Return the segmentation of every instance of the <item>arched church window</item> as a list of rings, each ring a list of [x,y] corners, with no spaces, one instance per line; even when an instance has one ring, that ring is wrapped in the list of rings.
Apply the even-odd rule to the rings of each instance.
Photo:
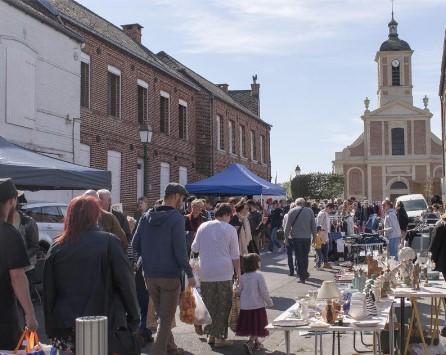
[[[392,149],[392,155],[404,155],[405,153],[404,131],[404,128],[393,128],[392,130],[391,128]]]
[[[400,67],[399,65],[397,66],[392,66],[392,86],[400,86]]]
[[[404,182],[398,181],[396,182],[395,182],[391,185],[391,189],[394,190],[405,190],[407,189],[407,185]]]

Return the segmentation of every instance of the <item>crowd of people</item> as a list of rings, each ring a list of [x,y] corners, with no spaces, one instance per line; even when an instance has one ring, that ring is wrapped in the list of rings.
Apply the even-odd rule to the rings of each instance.
[[[117,354],[138,354],[141,342],[154,342],[151,351],[153,355],[180,354],[184,351],[177,346],[172,332],[181,292],[200,283],[201,296],[213,322],[203,327],[195,324],[197,336],[207,336],[208,345],[218,348],[232,345],[228,338],[228,323],[234,292],[240,296],[240,312],[237,324],[236,335],[248,337],[245,347],[248,354],[261,348],[259,339],[269,335],[265,327],[268,322],[265,308],[274,306],[263,275],[257,271],[260,267],[262,252],[281,253],[286,251],[290,275],[305,283],[309,277],[309,255],[312,245],[316,252],[316,268],[329,269],[328,248],[330,233],[339,232],[347,236],[361,232],[382,234],[387,238],[389,255],[396,255],[406,236],[408,217],[401,202],[394,208],[391,201],[385,199],[381,204],[346,200],[307,201],[303,197],[293,201],[277,200],[255,201],[251,196],[214,201],[189,196],[184,186],[172,182],[166,187],[164,198],[150,207],[147,198],[139,198],[136,213],[131,217],[111,208],[112,203],[110,190],[89,190],[69,202],[63,233],[57,237],[46,255],[43,288],[45,332],[56,347],[69,352],[75,350],[75,318],[83,316],[106,315],[108,319],[110,352]],[[24,315],[25,326],[34,331],[38,326],[29,289],[27,274],[35,261],[36,237],[36,224],[17,209],[18,192],[11,179],[0,179],[0,325],[0,349],[14,349],[21,332],[20,312]],[[198,274],[193,272],[191,260],[199,264]],[[16,298],[19,302],[22,312],[17,311]],[[156,339],[151,335],[156,331]]]

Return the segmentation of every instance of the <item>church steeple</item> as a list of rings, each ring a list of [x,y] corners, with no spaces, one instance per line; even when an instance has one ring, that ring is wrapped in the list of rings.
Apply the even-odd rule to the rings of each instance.
[[[403,100],[412,104],[412,87],[411,60],[412,50],[407,42],[399,38],[398,31],[398,22],[395,20],[392,1],[392,11],[391,20],[388,24],[389,32],[387,40],[382,43],[375,59],[378,64],[378,89],[379,105],[382,106],[389,102],[397,100]]]

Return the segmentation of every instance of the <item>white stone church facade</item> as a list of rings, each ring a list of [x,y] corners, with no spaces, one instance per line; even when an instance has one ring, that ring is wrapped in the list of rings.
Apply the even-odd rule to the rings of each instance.
[[[387,197],[393,199],[399,195],[413,193],[420,193],[430,196],[440,193],[440,179],[442,175],[442,141],[431,132],[431,122],[432,114],[427,107],[428,101],[426,96],[424,100],[424,109],[413,106],[411,57],[413,53],[408,43],[398,38],[397,22],[393,19],[389,24],[389,38],[381,46],[375,57],[378,67],[378,107],[374,110],[369,110],[369,99],[364,100],[365,110],[361,118],[364,125],[364,131],[354,142],[335,155],[334,172],[345,175],[344,198],[354,197],[374,201],[380,201]]]

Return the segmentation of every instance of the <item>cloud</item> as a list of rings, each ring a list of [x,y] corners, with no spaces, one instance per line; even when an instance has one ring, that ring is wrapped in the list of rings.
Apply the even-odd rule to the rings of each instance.
[[[185,40],[180,51],[196,53],[264,54],[275,52],[285,49],[289,52],[293,50],[302,50],[305,43],[333,37],[346,36],[359,25],[381,21],[389,17],[390,7],[390,0],[146,0],[149,4],[156,5],[168,15],[176,20],[175,31],[179,32]],[[445,5],[444,0],[423,0],[421,5],[418,0],[407,0],[400,5],[399,15],[416,13],[419,9],[437,5]],[[369,8],[373,2],[373,9]]]

